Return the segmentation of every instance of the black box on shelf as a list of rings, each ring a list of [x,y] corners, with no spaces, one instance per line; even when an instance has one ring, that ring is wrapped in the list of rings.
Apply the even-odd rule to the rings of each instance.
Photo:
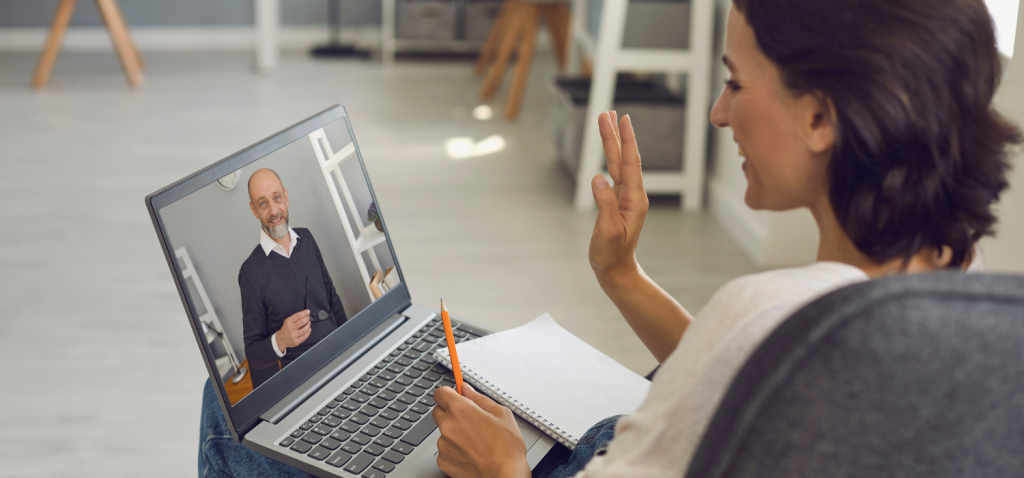
[[[396,11],[396,27],[395,38],[405,40],[453,40],[458,38],[457,17],[458,8],[456,2],[452,0],[398,0]]]
[[[491,29],[497,18],[501,8],[502,2],[491,0],[479,0],[477,1],[467,1],[464,6],[464,34],[461,38],[474,41],[486,41]]]

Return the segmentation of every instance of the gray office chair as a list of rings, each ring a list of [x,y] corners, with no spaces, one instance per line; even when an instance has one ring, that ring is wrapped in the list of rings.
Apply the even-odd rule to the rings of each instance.
[[[687,471],[685,478],[795,477],[957,477],[972,478],[1024,476],[1024,277],[943,272],[885,278],[844,288],[816,300],[791,316],[760,345],[738,374],[713,417]]]

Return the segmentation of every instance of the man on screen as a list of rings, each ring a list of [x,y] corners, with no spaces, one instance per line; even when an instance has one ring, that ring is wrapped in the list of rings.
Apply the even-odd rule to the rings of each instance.
[[[261,223],[260,242],[241,266],[238,279],[241,294],[245,348],[250,367],[257,370],[276,366],[279,360],[282,368],[308,350],[347,320],[341,300],[334,287],[314,238],[307,228],[289,228],[288,193],[278,175],[271,169],[259,169],[250,176],[248,186],[251,212]]]

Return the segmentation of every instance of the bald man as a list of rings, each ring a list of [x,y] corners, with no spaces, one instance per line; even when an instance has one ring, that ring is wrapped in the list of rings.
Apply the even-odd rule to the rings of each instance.
[[[241,293],[245,350],[250,367],[260,369],[275,366],[279,360],[283,368],[347,320],[345,312],[312,234],[305,228],[289,228],[288,193],[277,173],[269,169],[259,169],[250,176],[248,186],[251,212],[261,223],[260,242],[241,266],[238,279]]]

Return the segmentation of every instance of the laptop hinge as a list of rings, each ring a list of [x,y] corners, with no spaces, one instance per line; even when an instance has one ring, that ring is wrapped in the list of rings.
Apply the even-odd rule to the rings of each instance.
[[[396,313],[383,322],[317,372],[304,383],[302,387],[297,388],[280,400],[276,404],[260,415],[260,419],[276,424],[337,376],[353,363],[382,341],[393,331],[402,325],[409,317]]]

